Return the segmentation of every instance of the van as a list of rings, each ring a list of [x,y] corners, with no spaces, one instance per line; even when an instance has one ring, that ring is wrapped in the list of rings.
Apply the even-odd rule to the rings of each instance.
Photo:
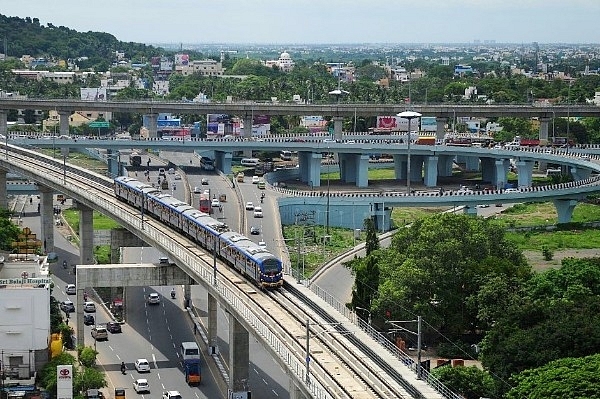
[[[246,166],[251,166],[253,167],[258,165],[260,161],[258,158],[243,158],[241,161],[241,165]]]
[[[289,161],[292,159],[292,155],[291,151],[287,151],[283,150],[280,154],[280,159],[284,161]]]

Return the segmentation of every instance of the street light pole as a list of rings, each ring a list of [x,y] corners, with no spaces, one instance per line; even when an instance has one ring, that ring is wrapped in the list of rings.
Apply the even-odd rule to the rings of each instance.
[[[407,195],[411,193],[410,185],[411,181],[411,153],[410,149],[411,139],[411,120],[423,116],[419,113],[414,111],[404,111],[396,115],[402,118],[408,119],[408,133],[407,156]]]

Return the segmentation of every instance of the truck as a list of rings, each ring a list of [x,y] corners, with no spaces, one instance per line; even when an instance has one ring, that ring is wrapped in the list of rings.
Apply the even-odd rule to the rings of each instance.
[[[434,136],[419,136],[419,137],[416,142],[417,145],[435,145],[436,143],[436,137]]]
[[[184,359],[185,377],[186,383],[189,385],[199,385],[201,381],[200,364],[200,359]]]

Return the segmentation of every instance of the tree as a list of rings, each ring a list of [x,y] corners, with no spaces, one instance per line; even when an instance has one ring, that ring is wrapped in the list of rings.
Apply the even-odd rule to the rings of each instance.
[[[374,251],[380,248],[379,240],[377,236],[377,232],[375,228],[374,221],[370,218],[366,218],[363,223],[364,228],[366,233],[365,252],[367,256],[371,254]]]
[[[600,390],[598,386],[598,371],[600,367],[600,355],[597,354],[579,358],[565,358],[554,361],[538,368],[527,370],[517,375],[512,379],[513,388],[504,396],[508,399],[533,398],[556,399],[574,399],[578,398],[595,399],[600,398]]]
[[[0,209],[0,249],[6,251],[10,251],[14,248],[10,245],[17,240],[18,236],[21,232],[20,228],[12,222],[10,218],[11,214],[7,209]]]
[[[503,228],[497,222],[463,215],[439,214],[415,222],[409,228],[399,230],[393,237],[389,249],[383,250],[378,263],[381,275],[378,294],[374,304],[374,310],[390,310],[395,318],[402,319],[421,315],[429,326],[453,338],[461,337],[464,332],[478,332],[483,323],[478,317],[478,309],[469,305],[471,298],[475,297],[484,283],[493,276],[512,277],[524,280],[530,276],[531,271],[520,251],[506,241]]]
[[[495,382],[489,373],[474,366],[470,367],[457,367],[444,366],[433,369],[431,373],[436,377],[446,386],[454,392],[460,395],[466,399],[478,399],[484,397],[490,397],[494,396],[495,390]]]

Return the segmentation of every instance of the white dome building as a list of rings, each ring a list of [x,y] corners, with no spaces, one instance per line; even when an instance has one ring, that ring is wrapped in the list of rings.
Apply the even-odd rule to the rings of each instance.
[[[278,60],[273,60],[267,61],[266,60],[265,65],[271,67],[276,66],[284,72],[288,72],[292,70],[294,68],[295,64],[288,53],[284,51],[284,52],[280,54],[280,56]]]

